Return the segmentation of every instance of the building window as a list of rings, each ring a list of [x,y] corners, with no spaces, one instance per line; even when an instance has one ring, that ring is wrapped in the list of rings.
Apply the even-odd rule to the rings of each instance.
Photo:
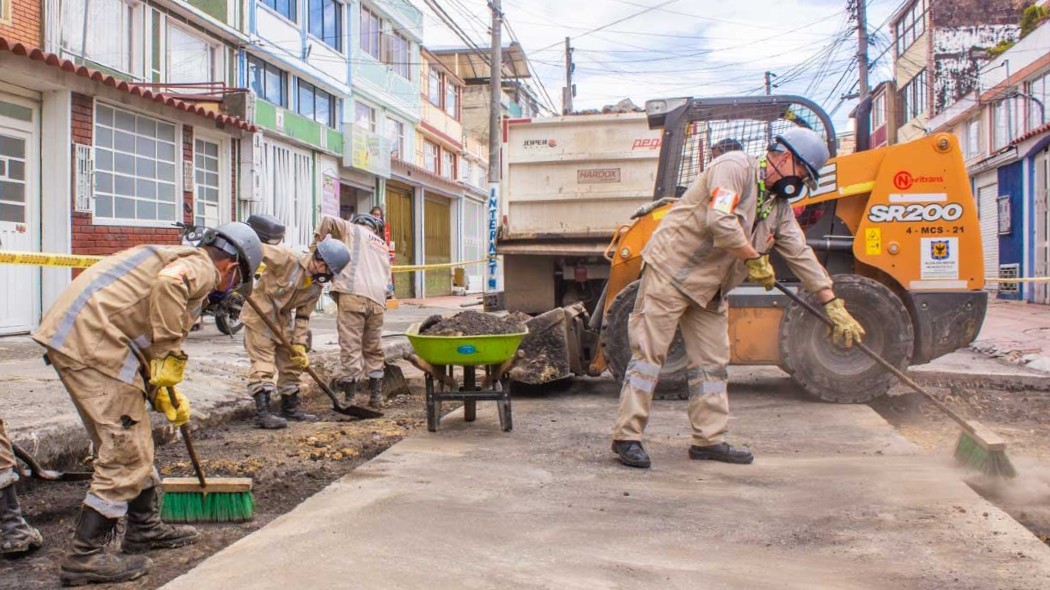
[[[917,0],[908,10],[903,13],[900,19],[895,26],[896,47],[898,55],[903,54],[914,42],[918,38],[925,32],[927,0]]]
[[[296,112],[305,117],[332,128],[337,127],[336,97],[299,78],[296,85],[298,90],[297,97]]]
[[[195,139],[194,146],[194,171],[195,177],[194,224],[209,227],[215,227],[222,222],[221,213],[219,164],[220,144],[215,142],[201,139]]]
[[[427,97],[430,103],[441,108],[442,105],[442,76],[440,71],[433,65],[429,67]]]
[[[1041,77],[1034,80],[1028,84],[1028,93],[1034,100],[1028,99],[1028,112],[1029,118],[1028,129],[1031,130],[1050,122],[1046,112],[1050,107],[1050,73],[1046,73]]]
[[[276,67],[253,56],[248,56],[248,69],[249,87],[261,98],[272,103],[283,107],[287,107],[287,74]]]
[[[992,112],[992,122],[994,131],[993,138],[993,151],[1006,147],[1022,134],[1023,122],[1021,118],[1023,113],[1022,106],[1022,98],[1002,99],[994,105]]]
[[[459,87],[453,84],[446,77],[445,82],[445,91],[444,110],[448,115],[457,120],[459,119]]]
[[[927,71],[923,69],[905,85],[901,88],[901,98],[903,110],[903,121],[907,122],[926,113],[928,100],[927,99]]]
[[[133,7],[121,0],[63,0],[60,21],[61,46],[63,50],[71,54],[121,72],[131,73],[132,67],[131,51],[133,44]],[[100,22],[103,26],[89,26]]]
[[[406,126],[403,122],[393,119],[388,119],[391,124],[391,139],[394,145],[394,151],[398,159],[404,160],[407,150],[405,131]]]
[[[457,178],[456,173],[456,155],[447,150],[442,150],[441,159],[441,176],[450,180],[454,180]]]
[[[396,73],[406,79],[411,80],[410,55],[410,43],[406,36],[396,32],[386,36],[387,54],[383,61]]]
[[[468,184],[472,184],[473,174],[473,163],[470,159],[463,158],[461,162],[461,174],[460,178],[461,182]]]
[[[0,222],[25,223],[27,219],[26,198],[26,189],[27,179],[26,170],[27,156],[25,139],[0,135]]]
[[[4,21],[11,22],[11,4],[10,0],[0,0],[0,21]]]
[[[291,21],[297,22],[297,0],[259,0],[260,4],[265,6]]]
[[[361,49],[378,60],[380,57],[380,44],[381,22],[378,16],[370,10],[362,5],[360,13],[360,36],[359,44]]]
[[[100,219],[153,223],[171,223],[181,218],[181,208],[176,183],[177,146],[175,125],[100,104],[96,108],[94,132],[95,158],[95,191],[94,216]]]
[[[179,27],[169,25],[167,36],[167,50],[166,54],[167,64],[167,81],[171,83],[200,83],[221,80],[222,77],[217,68],[217,50],[215,46],[203,39]]]
[[[424,141],[424,166],[426,170],[437,175],[439,172],[439,149],[437,145],[425,140]]]
[[[965,156],[967,160],[974,158],[982,153],[980,141],[980,119],[976,118],[966,123],[965,128]]]
[[[336,0],[308,0],[309,20],[309,33],[337,51],[342,51],[342,5]]]
[[[870,127],[873,132],[886,124],[886,94],[878,94],[873,101],[871,115],[871,123]]]
[[[361,102],[355,102],[355,124],[360,127],[374,133],[377,129],[377,114],[375,109]]]

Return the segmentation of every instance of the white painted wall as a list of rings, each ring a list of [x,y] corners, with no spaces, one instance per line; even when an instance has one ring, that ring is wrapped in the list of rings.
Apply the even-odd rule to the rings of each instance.
[[[47,171],[69,171],[73,169],[71,142],[71,92],[67,90],[45,91],[42,96],[41,122],[41,154],[47,154],[47,169],[42,171],[41,178],[41,243],[44,252],[71,253],[71,197],[72,191],[70,174],[54,174]],[[48,309],[71,281],[70,269],[58,268],[43,268],[42,273],[42,309]]]

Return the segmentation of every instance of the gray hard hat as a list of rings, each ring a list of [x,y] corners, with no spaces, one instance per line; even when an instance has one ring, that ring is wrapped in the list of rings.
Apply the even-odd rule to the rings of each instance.
[[[284,238],[286,230],[285,226],[280,220],[273,216],[264,214],[254,214],[249,216],[246,222],[257,234],[262,242],[269,244],[275,245],[281,242]]]
[[[334,275],[340,274],[345,267],[349,264],[351,259],[349,251],[344,243],[329,236],[324,240],[318,243],[315,252]]]
[[[238,260],[240,267],[242,281],[251,281],[263,258],[261,240],[252,227],[242,222],[230,222],[216,228],[206,230],[199,246],[211,246]]]
[[[795,127],[775,136],[772,149],[781,151],[781,147],[791,153],[806,167],[810,177],[807,182],[812,190],[815,186],[821,169],[830,157],[830,153],[827,144],[821,135],[812,130],[801,127]]]
[[[375,233],[379,234],[383,232],[384,226],[383,220],[370,214],[358,214],[352,219],[351,223],[369,226]]]

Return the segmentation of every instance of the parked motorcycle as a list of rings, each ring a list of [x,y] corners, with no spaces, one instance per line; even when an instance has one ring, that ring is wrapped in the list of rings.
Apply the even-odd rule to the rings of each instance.
[[[214,317],[216,327],[223,334],[232,336],[243,328],[243,323],[240,319],[240,315],[245,302],[244,293],[239,290],[226,294],[214,294],[209,297],[201,315],[210,315]],[[203,238],[206,227],[189,224],[182,222],[178,222],[174,224],[180,230],[182,245],[197,246]]]

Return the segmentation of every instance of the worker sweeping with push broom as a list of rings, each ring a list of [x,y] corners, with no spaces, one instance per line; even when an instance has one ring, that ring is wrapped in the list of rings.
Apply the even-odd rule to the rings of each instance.
[[[154,466],[154,446],[146,401],[176,426],[184,426],[190,417],[190,402],[178,390],[188,359],[181,346],[207,298],[214,293],[227,293],[251,279],[263,257],[259,238],[248,225],[234,222],[208,231],[199,246],[137,246],[104,259],[78,276],[45,315],[32,337],[47,349],[46,355],[69,393],[95,446],[94,475],[77,519],[72,548],[59,565],[63,585],[123,582],[148,574],[152,560],[139,554],[154,549],[175,548],[196,542],[199,533],[191,526],[172,526],[162,522],[159,509],[158,474]],[[122,545],[123,556],[104,551],[120,519],[128,517]]]
[[[748,449],[735,447],[725,441],[728,423],[727,366],[730,360],[727,293],[746,279],[772,289],[776,280],[769,253],[778,251],[808,291],[816,293],[834,327],[832,336],[847,347],[861,340],[865,333],[833,292],[831,278],[817,260],[793,214],[788,200],[800,194],[805,183],[813,185],[829,155],[828,147],[818,133],[799,127],[775,136],[766,154],[758,160],[741,151],[730,150],[714,160],[663,218],[642,254],[646,265],[628,327],[632,354],[624,378],[611,449],[623,464],[647,469],[652,462],[641,443],[657,381],[676,330],[680,326],[688,357],[688,413],[694,441],[688,452],[691,459],[747,464],[755,458]]]

